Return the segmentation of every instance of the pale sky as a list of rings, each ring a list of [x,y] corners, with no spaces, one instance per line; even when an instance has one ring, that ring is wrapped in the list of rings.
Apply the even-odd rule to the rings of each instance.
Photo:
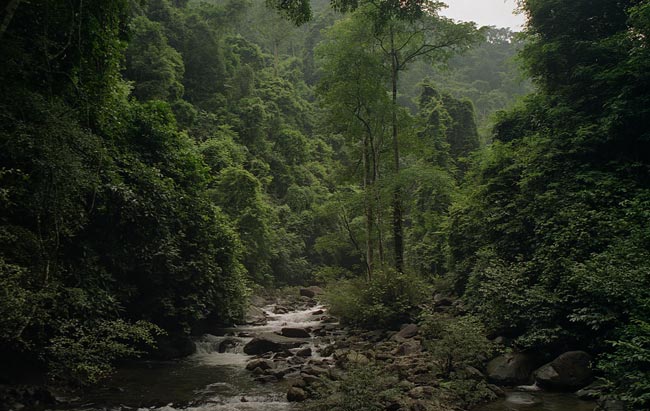
[[[479,26],[490,25],[501,27],[509,27],[515,31],[520,31],[525,20],[524,15],[517,15],[513,14],[515,10],[515,0],[442,0],[450,7],[441,11],[441,14],[456,20],[467,21],[475,21]]]

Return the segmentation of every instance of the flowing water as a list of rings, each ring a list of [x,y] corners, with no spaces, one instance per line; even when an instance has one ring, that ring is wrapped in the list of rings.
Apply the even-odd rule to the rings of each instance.
[[[308,328],[321,326],[320,317],[311,314],[324,308],[319,306],[283,314],[272,314],[273,305],[265,308],[268,320],[265,325],[240,327],[220,330],[219,335],[205,335],[195,340],[197,352],[188,358],[172,361],[142,361],[120,368],[110,380],[67,407],[65,411],[253,411],[292,411],[292,405],[286,401],[286,386],[281,383],[265,384],[255,381],[251,373],[245,370],[246,363],[254,357],[244,354],[243,348],[255,334],[277,331],[284,327]],[[595,403],[580,400],[572,394],[508,391],[506,398],[477,408],[475,411],[593,411]],[[319,358],[316,349],[319,343],[319,338],[312,338],[311,345],[315,360]]]
[[[172,361],[141,361],[119,369],[108,382],[88,393],[66,410],[75,411],[133,411],[137,410],[174,411],[178,410],[197,411],[287,411],[293,406],[285,400],[287,387],[282,384],[263,384],[254,380],[250,372],[245,370],[246,363],[253,357],[245,354],[242,347],[251,340],[253,335],[265,332],[279,331],[283,327],[315,327],[320,325],[319,316],[311,315],[314,311],[324,309],[318,306],[285,314],[272,314],[270,306],[264,308],[268,318],[266,325],[240,327],[222,330],[216,335],[205,335],[195,340],[197,352],[188,358]],[[318,339],[312,339],[312,347],[318,344]]]
[[[487,405],[482,406],[477,408],[476,411],[593,411],[595,407],[595,403],[591,401],[585,401],[581,400],[572,394],[564,393],[552,393],[539,391],[533,392],[508,391],[505,398]]]

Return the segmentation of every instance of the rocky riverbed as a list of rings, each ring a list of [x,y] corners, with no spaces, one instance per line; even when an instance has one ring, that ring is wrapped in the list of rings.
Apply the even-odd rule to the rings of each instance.
[[[441,372],[440,362],[425,350],[426,341],[418,324],[403,324],[399,330],[358,330],[342,327],[319,301],[320,288],[312,287],[282,297],[254,298],[245,324],[198,337],[194,341],[196,352],[185,359],[170,361],[139,361],[122,368],[108,381],[80,398],[68,399],[57,406],[43,406],[55,402],[49,396],[40,403],[41,409],[125,411],[146,410],[169,411],[281,411],[311,409],[313,399],[327,393],[326,387],[344,388],[340,384],[348,384],[347,375],[351,369],[372,365],[377,373],[389,383],[390,395],[377,394],[383,408],[392,411],[460,411],[487,400],[494,402],[475,408],[481,411],[515,410],[538,411],[592,411],[596,405],[592,402],[579,400],[574,394],[551,394],[538,391],[538,385],[504,390],[501,386],[532,382],[535,378],[550,379],[550,387],[561,382],[576,387],[592,379],[583,366],[588,366],[588,358],[582,353],[567,354],[547,364],[538,364],[539,360],[525,355],[506,354],[492,361],[485,367],[464,366],[448,374]],[[447,312],[451,306],[450,301],[442,300],[437,309]],[[30,409],[33,404],[25,401],[12,409]]]

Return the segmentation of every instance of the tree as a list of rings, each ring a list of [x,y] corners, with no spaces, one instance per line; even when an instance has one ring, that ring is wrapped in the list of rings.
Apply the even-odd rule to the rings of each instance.
[[[319,87],[321,96],[335,131],[341,132],[352,141],[353,146],[361,148],[360,153],[362,168],[362,186],[364,194],[365,234],[365,263],[368,281],[372,278],[374,267],[375,236],[379,243],[379,257],[382,265],[384,261],[379,194],[375,185],[380,177],[381,170],[380,157],[387,125],[385,119],[390,110],[390,105],[383,85],[388,78],[382,64],[382,57],[375,45],[371,22],[361,14],[355,14],[335,24],[328,34],[328,40],[316,50],[322,62],[324,74]]]
[[[474,23],[456,23],[437,14],[444,4],[439,2],[425,1],[415,3],[381,2],[377,3],[370,1],[368,7],[364,10],[370,17],[374,24],[375,36],[379,46],[388,62],[390,77],[392,104],[391,122],[392,134],[393,165],[395,177],[398,178],[400,170],[400,152],[398,122],[398,92],[399,76],[411,63],[420,58],[426,58],[439,65],[455,52],[462,51],[479,38]],[[403,271],[404,266],[403,225],[403,214],[400,188],[397,184],[393,197],[393,236],[395,255],[395,266],[398,271]]]
[[[132,39],[126,53],[126,64],[125,77],[134,82],[134,95],[139,99],[144,101],[152,99],[157,99],[172,102],[179,100],[183,96],[184,89],[182,82],[184,71],[183,57],[174,49],[168,45],[166,37],[163,32],[161,24],[153,22],[143,16],[139,16],[132,21]]]

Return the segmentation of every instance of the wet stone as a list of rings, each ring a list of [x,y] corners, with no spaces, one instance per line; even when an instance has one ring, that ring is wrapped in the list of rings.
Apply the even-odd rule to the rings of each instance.
[[[308,348],[300,349],[296,354],[297,356],[302,357],[308,357],[312,356],[312,350],[310,347],[306,347]]]
[[[294,386],[289,389],[287,393],[287,400],[290,402],[300,402],[305,401],[308,397],[306,392],[302,389]]]

